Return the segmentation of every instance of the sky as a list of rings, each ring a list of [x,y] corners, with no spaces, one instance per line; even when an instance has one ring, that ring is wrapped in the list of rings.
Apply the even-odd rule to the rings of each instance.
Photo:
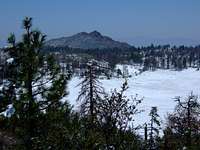
[[[47,35],[48,39],[67,36],[70,36],[82,31],[89,32],[96,30],[105,35],[112,37],[113,39],[122,41],[137,46],[154,44],[191,45],[196,45],[200,44],[200,0],[0,0],[0,46],[6,45],[6,39],[10,33],[15,33],[18,40],[23,32],[22,27],[22,21],[25,16],[33,17],[33,22],[34,28],[39,29]]]

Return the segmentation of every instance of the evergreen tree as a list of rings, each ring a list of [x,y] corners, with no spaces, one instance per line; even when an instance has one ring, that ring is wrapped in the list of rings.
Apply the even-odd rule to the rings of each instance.
[[[47,111],[47,108],[54,106],[58,99],[64,96],[63,92],[53,96],[55,97],[49,98],[47,95],[51,92],[52,88],[58,87],[58,83],[61,87],[55,89],[55,94],[62,91],[58,91],[66,86],[60,82],[65,83],[66,78],[59,73],[59,67],[53,60],[52,56],[45,56],[41,54],[40,50],[45,40],[45,36],[41,32],[36,30],[32,30],[32,18],[26,17],[23,22],[23,25],[25,32],[23,35],[22,41],[17,43],[15,41],[14,35],[12,35],[8,38],[8,42],[11,44],[11,48],[7,49],[10,57],[14,59],[12,73],[8,79],[14,87],[15,95],[13,95],[13,103],[14,113],[11,118],[12,124],[12,130],[18,137],[22,141],[18,148],[23,150],[23,146],[26,149],[38,149],[37,145],[39,141],[41,122],[39,121],[44,112]]]
[[[94,123],[97,118],[98,113],[99,109],[99,106],[102,100],[102,94],[104,94],[104,90],[101,86],[97,76],[95,72],[96,70],[96,66],[92,63],[88,63],[88,67],[83,80],[78,86],[81,86],[81,90],[79,93],[77,101],[82,101],[81,108],[81,113],[84,117],[85,115],[90,118],[92,124]]]
[[[172,147],[177,147],[175,148],[181,149],[185,147],[188,149],[197,149],[200,145],[199,138],[200,140],[200,133],[199,135],[200,127],[200,117],[199,119],[200,111],[200,105],[198,101],[198,97],[195,95],[191,93],[183,102],[180,97],[176,98],[177,105],[175,109],[175,113],[169,114],[168,119],[168,123],[166,131],[165,129],[165,134],[164,138],[168,140],[168,145]]]
[[[146,148],[150,150],[154,150],[158,149],[158,145],[159,133],[160,125],[159,116],[157,112],[157,107],[152,107],[152,108],[149,114],[150,118],[149,129],[148,127],[149,133],[148,145],[147,147],[149,148]]]
[[[80,109],[81,116],[84,121],[83,120],[83,125],[85,129],[86,130],[82,130],[83,132],[82,136],[84,137],[84,141],[82,147],[84,147],[84,149],[99,149],[99,144],[101,139],[100,134],[97,130],[98,125],[99,123],[98,122],[99,108],[102,101],[102,96],[104,93],[104,91],[102,87],[101,87],[96,74],[96,66],[91,62],[92,63],[88,63],[87,67],[88,67],[85,73],[83,81],[77,86],[81,86],[81,90],[79,93],[77,100],[80,101],[81,101],[81,111]]]

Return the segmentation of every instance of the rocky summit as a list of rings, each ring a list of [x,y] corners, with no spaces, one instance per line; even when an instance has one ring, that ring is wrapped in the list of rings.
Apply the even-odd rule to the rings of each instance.
[[[69,37],[63,37],[55,39],[50,40],[46,42],[46,46],[57,47],[68,47],[72,48],[89,49],[100,49],[113,48],[126,49],[131,47],[129,44],[113,40],[113,39],[107,36],[103,36],[102,34],[97,31],[94,31],[89,33],[85,32],[82,32]]]

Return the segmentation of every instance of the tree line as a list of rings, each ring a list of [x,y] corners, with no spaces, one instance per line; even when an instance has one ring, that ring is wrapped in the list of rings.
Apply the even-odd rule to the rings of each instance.
[[[47,52],[60,52],[63,57],[63,55],[74,54],[83,55],[83,54],[91,57],[97,60],[104,60],[108,62],[109,62],[111,68],[115,69],[114,68],[116,64],[139,64],[144,66],[144,70],[154,70],[159,68],[164,69],[171,69],[180,70],[185,69],[189,67],[193,67],[198,69],[199,71],[200,65],[200,46],[183,46],[185,45],[180,46],[160,45],[157,46],[152,44],[152,45],[145,47],[132,47],[128,49],[120,49],[116,48],[110,49],[77,49],[66,47],[54,47],[44,46],[42,51],[46,53]],[[70,61],[73,62],[73,60]]]

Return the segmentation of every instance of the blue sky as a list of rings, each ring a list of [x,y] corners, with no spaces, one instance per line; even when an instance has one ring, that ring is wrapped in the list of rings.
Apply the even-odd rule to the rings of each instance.
[[[82,31],[90,32],[94,30],[99,30],[102,34],[110,36],[116,40],[124,41],[134,45],[147,45],[152,43],[157,44],[174,44],[178,45],[182,44],[191,45],[195,45],[200,44],[200,0],[1,0],[0,5],[0,44],[1,46],[6,44],[6,39],[10,32],[14,32],[19,39],[22,29],[21,21],[26,16],[31,16],[34,20],[34,27],[38,28],[48,36],[48,39],[65,36],[69,36]]]

